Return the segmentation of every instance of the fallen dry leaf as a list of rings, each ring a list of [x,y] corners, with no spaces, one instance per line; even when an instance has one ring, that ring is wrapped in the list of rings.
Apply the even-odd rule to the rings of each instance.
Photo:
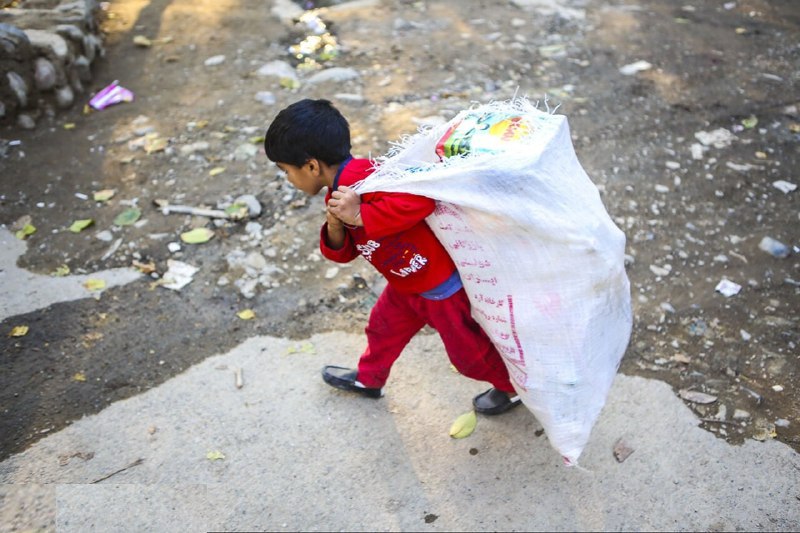
[[[104,289],[106,286],[106,282],[101,279],[96,279],[92,278],[87,280],[83,285],[87,290],[94,291],[98,291]]]
[[[626,459],[632,454],[634,450],[630,447],[627,444],[622,438],[618,439],[613,448],[613,453],[615,458],[617,462],[622,463]]]
[[[464,438],[472,434],[477,424],[477,417],[475,411],[473,410],[458,416],[450,428],[449,435],[453,438],[459,439]]]
[[[29,331],[29,326],[25,325],[22,325],[13,327],[9,335],[11,337],[21,337],[26,335]]]
[[[208,460],[221,460],[225,459],[225,455],[221,452],[216,450],[214,451],[209,451],[206,456]]]
[[[237,315],[240,319],[245,320],[250,320],[256,317],[255,312],[251,309],[246,309],[237,313]]]

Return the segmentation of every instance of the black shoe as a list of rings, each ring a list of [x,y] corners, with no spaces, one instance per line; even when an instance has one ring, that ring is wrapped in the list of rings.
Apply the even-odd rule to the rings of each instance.
[[[357,393],[370,398],[379,398],[383,396],[383,392],[381,388],[367,388],[357,380],[357,370],[335,366],[325,366],[322,370],[322,376],[324,381],[333,387],[343,390]]]
[[[495,415],[503,413],[521,404],[521,401],[518,395],[512,395],[494,388],[492,388],[476,396],[473,400],[473,405],[476,412],[488,415]]]

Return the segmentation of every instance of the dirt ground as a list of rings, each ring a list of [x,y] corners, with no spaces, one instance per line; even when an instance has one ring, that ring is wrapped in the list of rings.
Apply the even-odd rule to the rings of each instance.
[[[576,153],[601,192],[609,213],[626,235],[636,325],[620,371],[667,381],[678,391],[702,392],[718,398],[711,404],[688,402],[710,431],[732,443],[775,438],[800,451],[800,393],[797,388],[800,299],[798,194],[800,151],[800,10],[793,0],[700,1],[689,4],[641,1],[492,2],[477,0],[343,2],[317,13],[335,40],[333,51],[309,61],[289,50],[310,35],[309,26],[282,19],[293,3],[252,0],[119,0],[110,2],[103,16],[107,53],[94,70],[93,92],[116,80],[136,94],[135,101],[86,114],[81,107],[41,118],[35,131],[0,128],[0,222],[8,227],[27,214],[37,228],[18,264],[32,271],[49,274],[65,264],[73,274],[153,262],[154,277],[104,292],[101,297],[59,304],[0,322],[0,460],[85,415],[163,382],[181,371],[256,334],[303,338],[320,331],[361,331],[381,283],[362,261],[334,271],[316,250],[323,198],[307,198],[291,188],[265,157],[258,138],[280,108],[306,96],[331,98],[352,123],[355,156],[384,155],[392,141],[477,103],[525,95],[568,116]],[[250,222],[216,223],[209,218],[160,212],[153,200],[222,209],[244,194],[256,195],[264,211]],[[153,285],[172,257],[200,268],[191,283],[178,292]],[[192,226],[214,229],[213,240],[172,253],[167,246]],[[354,68],[357,77],[310,84],[318,68]],[[261,67],[277,60],[293,64],[297,77],[259,74]],[[141,222],[131,226],[114,225],[114,218],[131,204],[141,208]],[[775,257],[758,248],[765,236],[788,245],[789,257]],[[739,284],[742,291],[728,298],[714,289],[723,278]],[[91,218],[95,225],[77,234],[67,230],[74,220]],[[85,199],[103,188],[116,191],[107,203]],[[13,327],[24,324],[31,328],[25,337],[8,336]],[[641,60],[651,66],[625,74],[620,70]],[[254,320],[240,320],[235,313],[248,308],[256,312]],[[148,48],[133,43],[137,35],[151,39]]]

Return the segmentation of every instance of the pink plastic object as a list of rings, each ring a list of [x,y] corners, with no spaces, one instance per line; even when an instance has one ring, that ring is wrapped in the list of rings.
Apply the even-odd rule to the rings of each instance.
[[[109,85],[101,90],[89,101],[89,105],[96,110],[101,110],[112,105],[123,102],[130,102],[134,100],[134,96],[133,92],[120,86],[116,80]]]

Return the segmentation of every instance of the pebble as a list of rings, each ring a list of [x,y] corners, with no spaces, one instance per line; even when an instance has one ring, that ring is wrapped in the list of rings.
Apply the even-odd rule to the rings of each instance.
[[[643,60],[641,60],[624,66],[619,69],[619,72],[624,75],[630,76],[642,71],[648,70],[652,68],[652,64]]]
[[[666,266],[662,267],[655,265],[650,265],[649,270],[657,276],[662,277],[668,276],[671,270],[671,267]]]
[[[736,138],[736,136],[728,130],[724,128],[720,128],[710,131],[711,132],[701,131],[694,133],[696,139],[706,146],[712,146],[719,149],[729,146]]]
[[[181,250],[181,245],[177,242],[171,242],[166,245],[168,249],[171,253],[175,253]]]
[[[265,105],[274,105],[276,102],[276,97],[272,92],[268,91],[260,91],[255,94],[255,100]]]
[[[238,196],[234,201],[235,204],[243,204],[247,205],[248,209],[249,216],[252,218],[258,217],[262,211],[262,207],[256,196],[249,194]]]
[[[337,267],[331,267],[326,270],[325,277],[325,279],[331,279],[335,278],[338,274],[339,272],[339,268]]]
[[[735,409],[735,410],[732,417],[734,420],[746,420],[750,418],[751,416],[749,412],[745,410],[739,409]]]
[[[318,84],[330,82],[342,82],[356,79],[360,77],[359,73],[355,69],[343,67],[333,67],[321,71],[313,75],[307,80],[306,84]]]
[[[108,230],[104,230],[99,232],[94,236],[98,239],[104,242],[110,242],[113,238],[113,234]]]
[[[217,55],[209,58],[204,61],[204,66],[217,66],[225,62],[227,56],[223,55]]]
[[[780,418],[782,419],[777,419],[775,422],[775,426],[785,428],[790,426],[790,421],[786,419]]]
[[[297,75],[295,70],[288,62],[278,60],[267,63],[261,66],[256,72],[257,75],[263,77],[268,77],[289,78],[293,80],[297,80]]]
[[[797,185],[793,183],[782,180],[778,180],[773,182],[773,186],[781,191],[786,194],[792,192],[797,189]]]

